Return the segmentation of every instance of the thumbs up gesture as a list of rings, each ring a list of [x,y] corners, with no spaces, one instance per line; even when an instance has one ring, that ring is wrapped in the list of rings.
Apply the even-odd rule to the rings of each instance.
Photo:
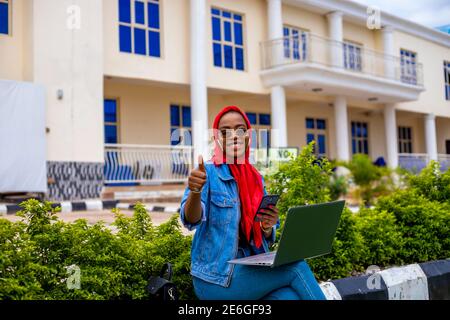
[[[188,178],[188,186],[191,191],[195,193],[200,193],[203,186],[206,182],[207,176],[206,171],[204,166],[203,157],[199,154],[198,161],[199,165],[198,168],[193,169],[190,174]]]

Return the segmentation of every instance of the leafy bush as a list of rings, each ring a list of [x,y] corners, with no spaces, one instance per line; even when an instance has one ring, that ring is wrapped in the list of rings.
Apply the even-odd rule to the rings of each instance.
[[[418,176],[409,176],[403,190],[393,192],[380,198],[373,209],[363,208],[356,214],[347,209],[343,211],[331,253],[321,257],[309,259],[308,262],[318,279],[323,280],[345,277],[362,271],[372,264],[382,267],[428,261],[450,257],[450,221],[449,172],[441,173],[436,170],[436,163],[431,165]],[[282,222],[289,207],[311,203],[325,202],[331,198],[329,179],[331,174],[329,162],[316,159],[312,151],[312,146],[304,147],[298,158],[281,166],[279,172],[270,177],[270,191],[282,195],[279,203],[280,215]],[[355,180],[360,186],[365,188],[366,200],[370,199],[378,191],[380,195],[392,189],[390,185],[381,193],[383,179],[376,181],[376,179],[389,176],[389,171],[375,167],[365,156],[355,156],[350,167]]]
[[[350,162],[338,162],[342,165],[348,168],[351,172],[353,181],[358,187],[354,194],[356,198],[360,198],[365,205],[369,206],[373,204],[375,199],[381,196],[389,194],[395,190],[395,185],[393,177],[393,173],[389,168],[376,166],[372,162],[368,155],[364,154],[355,154]]]
[[[136,204],[133,216],[129,217],[114,209],[116,233],[101,223],[91,226],[84,220],[78,220],[73,223],[65,223],[56,219],[57,210],[49,202],[41,203],[36,200],[30,200],[21,204],[23,221],[14,223],[0,218],[0,299],[148,299],[146,287],[149,276],[158,274],[165,261],[174,264],[174,280],[180,291],[180,299],[195,299],[190,272],[190,251],[192,238],[181,233],[178,218],[175,214],[167,223],[154,227],[144,205]],[[324,280],[345,277],[362,271],[370,265],[377,265],[381,267],[450,258],[450,171],[443,173],[436,171],[436,164],[432,163],[418,176],[408,176],[404,189],[380,198],[373,209],[363,208],[355,214],[348,209],[344,209],[330,254],[307,260],[318,280]],[[326,159],[318,160],[313,153],[311,144],[304,148],[298,157],[280,166],[279,171],[267,177],[269,192],[282,195],[279,202],[280,218],[284,222],[288,207],[325,202],[331,199],[330,185],[331,165]],[[79,266],[81,273],[81,288],[76,290],[69,289],[67,283],[70,277],[67,266]]]
[[[434,201],[450,203],[450,167],[447,171],[443,172],[440,171],[440,165],[437,161],[432,161],[429,166],[425,168],[417,175],[410,174],[408,177],[411,188],[415,190],[419,194],[430,200]]]
[[[395,215],[391,212],[380,210],[375,210],[364,208],[360,208],[360,211],[355,216],[357,232],[363,237],[362,246],[363,249],[359,256],[360,262],[358,263],[366,268],[371,265],[375,265],[384,266],[401,264],[397,257],[398,250],[403,246],[403,239],[396,220]]]
[[[381,198],[376,205],[376,211],[387,211],[394,215],[402,239],[396,247],[395,255],[397,263],[402,264],[406,263],[423,262],[432,260],[450,258],[450,205],[429,200],[412,188],[400,191],[387,197]]]
[[[348,192],[348,185],[347,180],[345,176],[338,176],[335,174],[333,174],[330,179],[329,186],[330,194],[330,198],[333,200],[337,200],[342,197],[346,195]]]
[[[30,200],[21,204],[23,209],[20,215],[24,217],[24,222],[13,223],[0,218],[0,299],[147,299],[146,285],[149,277],[158,274],[164,262],[171,262],[174,266],[174,281],[178,286],[183,299],[194,297],[189,273],[191,237],[184,236],[181,232],[176,215],[166,223],[154,228],[146,209],[140,204],[136,205],[133,217],[125,217],[117,209],[115,225],[119,231],[115,234],[100,222],[90,227],[84,219],[70,224],[55,220],[56,209],[52,208],[51,203],[41,203],[36,200]],[[76,290],[68,288],[67,281],[70,274],[66,268],[73,265],[79,266],[81,273],[81,288]]]

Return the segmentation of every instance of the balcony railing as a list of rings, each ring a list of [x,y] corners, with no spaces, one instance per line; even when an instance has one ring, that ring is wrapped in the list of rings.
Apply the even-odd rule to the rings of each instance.
[[[399,167],[414,172],[419,172],[424,168],[426,167],[429,161],[429,157],[428,154],[416,153],[402,153],[400,154],[399,155]]]
[[[413,154],[403,153],[399,155],[399,166],[410,171],[415,172],[419,172],[428,165],[430,159],[427,154]],[[450,155],[444,154],[438,154],[438,162],[440,163],[440,167],[441,171],[447,171],[450,167]]]
[[[400,57],[385,55],[384,53],[368,49],[353,43],[336,41],[309,33],[292,36],[266,41],[261,43],[262,62],[262,69],[266,70],[281,66],[302,63],[315,64],[332,68],[337,68],[352,72],[370,75],[381,78],[388,79],[411,85],[423,86],[423,68],[421,63],[410,65],[402,64]]]
[[[442,171],[446,171],[446,170],[450,169],[450,154],[438,154],[438,161],[440,162],[441,168]]]
[[[105,144],[105,165],[104,169],[105,181],[106,185],[153,184],[167,182],[184,182],[192,168],[192,147],[188,146],[145,145]]]

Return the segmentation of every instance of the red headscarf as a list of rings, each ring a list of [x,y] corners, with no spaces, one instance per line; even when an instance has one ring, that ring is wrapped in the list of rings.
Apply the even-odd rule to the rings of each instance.
[[[219,112],[215,118],[213,125],[215,142],[214,154],[212,158],[214,165],[226,164],[226,156],[217,143],[219,136],[219,121],[223,115],[231,111],[237,112],[242,115],[246,123],[250,139],[249,144],[245,152],[245,157],[244,161],[237,161],[237,164],[227,164],[237,184],[242,208],[241,213],[241,219],[240,224],[242,232],[249,242],[252,237],[257,248],[261,247],[262,243],[262,233],[259,222],[255,222],[255,216],[260,202],[264,194],[261,176],[249,161],[251,130],[251,124],[245,113],[236,106],[227,106]]]

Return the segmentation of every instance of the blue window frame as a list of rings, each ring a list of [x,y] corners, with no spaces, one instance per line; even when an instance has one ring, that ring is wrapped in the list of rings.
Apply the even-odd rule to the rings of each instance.
[[[306,136],[306,142],[308,145],[311,141],[315,141],[314,149],[314,153],[319,156],[326,156],[327,152],[327,130],[326,119],[305,118]]]
[[[269,114],[262,113],[246,112],[247,117],[252,125],[252,133],[251,148],[255,149],[258,148],[270,148],[270,143],[271,115]]]
[[[117,100],[113,99],[104,99],[104,137],[105,143],[114,144],[119,143],[118,132],[119,123],[118,114],[118,104]]]
[[[352,153],[355,154],[360,153],[365,154],[369,154],[368,140],[369,136],[368,129],[368,124],[364,122],[351,122],[352,145]]]
[[[255,113],[251,113],[247,112],[246,114],[248,119],[249,119],[249,121],[252,126],[257,124],[257,114]]]
[[[284,57],[290,59],[305,61],[307,58],[307,45],[308,33],[300,29],[288,26],[284,26],[283,29],[284,40],[283,44],[284,48]]]
[[[450,61],[444,61],[444,72],[445,90],[445,98],[446,100],[450,100]]]
[[[243,26],[243,15],[215,8],[211,8],[212,24],[213,56],[214,67],[224,67],[230,69],[241,70],[245,70]]]
[[[8,35],[9,34],[10,24],[10,9],[11,1],[9,0],[0,0],[0,34],[4,34]]]
[[[191,107],[186,105],[174,104],[170,104],[170,126],[171,124],[170,133],[170,137],[171,145],[192,145],[192,126]]]
[[[347,69],[359,71],[363,70],[362,69],[362,58],[361,56],[362,48],[361,46],[354,43],[348,42],[343,42],[344,67]]]
[[[400,51],[401,79],[401,81],[405,83],[412,84],[417,84],[417,80],[416,57],[416,53],[413,52],[408,50],[402,49]]]
[[[410,127],[405,127],[399,126],[398,129],[398,152],[401,153],[413,153],[413,149],[412,144],[413,146],[412,139],[412,128]]]
[[[118,0],[119,10],[119,48],[121,52],[131,53],[148,56],[157,57],[161,57],[160,36],[160,9],[159,0]]]

